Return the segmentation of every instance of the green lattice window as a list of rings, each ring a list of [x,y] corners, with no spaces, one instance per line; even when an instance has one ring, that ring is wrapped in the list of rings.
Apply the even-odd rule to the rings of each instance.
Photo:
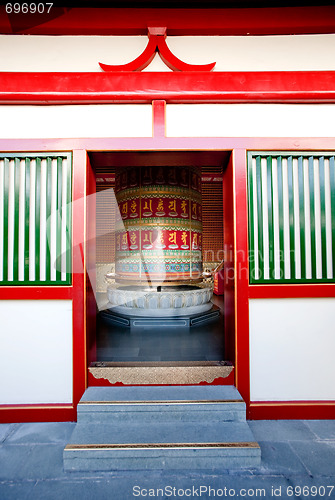
[[[71,171],[71,155],[67,153],[35,153],[33,154],[0,154],[0,284],[15,285],[63,285],[71,283]]]
[[[249,152],[248,157],[249,236],[250,283],[285,283],[334,282],[335,256],[335,165],[334,154],[302,152],[296,153],[270,152]]]

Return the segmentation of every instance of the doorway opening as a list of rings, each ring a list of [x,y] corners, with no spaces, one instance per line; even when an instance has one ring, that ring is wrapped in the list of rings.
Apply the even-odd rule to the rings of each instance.
[[[116,178],[121,169],[129,168],[148,167],[154,171],[160,168],[180,170],[184,167],[198,168],[201,172],[202,210],[202,263],[205,276],[200,279],[209,286],[214,286],[214,275],[210,275],[224,260],[224,247],[223,178],[223,174],[229,163],[231,151],[130,151],[118,152],[90,152],[89,157],[92,170],[95,176],[96,192],[95,220],[96,224],[96,244],[94,249],[96,266],[96,288],[95,293],[97,305],[95,347],[95,359],[89,360],[101,363],[130,363],[134,364],[149,363],[155,364],[173,362],[191,364],[230,361],[226,347],[228,333],[224,327],[224,298],[222,289],[212,295],[212,303],[220,312],[219,316],[205,323],[181,328],[175,325],[169,326],[165,324],[133,328],[123,324],[111,321],[109,315],[110,305],[107,293],[108,286],[113,285],[115,278],[115,269],[117,237],[118,204],[115,200]]]

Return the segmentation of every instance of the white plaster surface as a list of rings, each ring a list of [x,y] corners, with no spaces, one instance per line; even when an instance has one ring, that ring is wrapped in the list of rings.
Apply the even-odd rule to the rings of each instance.
[[[301,298],[297,299],[253,299],[249,300],[250,342],[250,357],[251,401],[281,401],[318,400],[323,401],[335,399],[335,365],[334,361],[335,345],[335,298]]]
[[[1,362],[0,367],[0,404],[72,403],[72,374],[73,368],[72,357],[73,353],[72,342],[72,302],[68,300],[1,300],[0,305],[1,328],[0,341]]]
[[[335,46],[335,34],[318,34],[313,35],[239,36],[189,36],[167,37],[167,43],[172,52],[183,61],[193,64],[204,64],[216,61],[215,71],[318,70],[335,70],[334,50]],[[100,72],[99,62],[106,64],[124,64],[136,58],[145,48],[148,40],[147,36],[66,36],[0,35],[0,71],[76,71]],[[157,55],[146,71],[169,71]]]
[[[166,128],[168,137],[335,137],[335,105],[328,104],[171,104],[166,106]],[[135,105],[108,104],[104,105],[0,106],[0,137],[4,139],[17,138],[62,138],[109,137],[113,138],[124,137],[152,137],[152,105],[134,104]]]
[[[11,138],[67,138],[100,137],[105,138],[112,137],[152,137],[152,105],[96,105],[28,106],[0,106],[0,137],[4,139]]]
[[[171,104],[166,106],[166,124],[167,136],[172,137],[335,137],[335,122],[334,117],[335,105],[329,104]]]

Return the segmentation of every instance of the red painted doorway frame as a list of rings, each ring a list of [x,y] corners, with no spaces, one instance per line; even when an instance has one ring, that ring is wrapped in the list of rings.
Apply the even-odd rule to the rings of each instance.
[[[144,139],[128,139],[127,144],[118,149],[87,151],[92,158],[87,171],[87,183],[89,196],[94,193],[94,188],[89,179],[94,173],[95,160],[98,153],[98,164],[107,166],[111,164],[116,168],[125,164],[130,165],[144,165],[146,160],[151,165],[171,164],[183,166],[185,160],[189,164],[195,163],[200,165],[202,161],[213,166],[223,165],[232,177],[232,151],[220,147],[205,149],[194,148],[193,140],[191,149],[187,147],[188,140],[186,138],[184,148],[174,147],[175,139],[167,139],[165,132],[165,114],[166,108],[165,101],[158,100],[152,102],[153,126],[153,137],[149,140],[152,147],[147,148],[148,140]],[[221,385],[234,384],[236,359],[235,354],[235,334],[234,325],[225,322],[225,333],[224,340],[226,356],[223,361],[233,362],[233,370],[228,377],[216,379],[211,383]],[[97,380],[88,372],[88,385],[115,385],[105,381]],[[88,241],[86,249],[87,261],[94,260],[95,249]],[[87,330],[87,344],[92,346],[96,345],[93,329],[90,335]],[[86,287],[87,296],[86,303],[94,303],[94,293]],[[88,224],[95,212],[94,206],[91,214],[87,203],[86,218]],[[233,187],[229,185],[229,197],[229,204],[233,208]],[[169,146],[162,148],[159,143],[168,140]],[[92,316],[87,314],[87,325],[92,324]],[[96,360],[89,354],[88,363]],[[234,316],[234,300],[231,310]],[[104,154],[108,155],[106,160],[102,159]],[[140,155],[136,164],[136,155]],[[235,229],[231,225],[232,235]],[[226,182],[223,177],[222,184]],[[230,216],[233,211],[229,211]],[[121,384],[117,381],[116,385]],[[226,333],[229,328],[229,334]]]

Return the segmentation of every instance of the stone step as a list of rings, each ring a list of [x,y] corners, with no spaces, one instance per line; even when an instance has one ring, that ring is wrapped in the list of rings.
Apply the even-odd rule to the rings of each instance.
[[[157,386],[91,387],[87,389],[78,406],[78,422],[68,444],[63,453],[64,467],[65,471],[95,471],[157,469],[213,469],[243,467],[257,467],[260,463],[260,449],[246,421],[245,405],[236,388],[232,386],[201,386]]]
[[[149,427],[138,422],[109,424],[102,423],[98,424],[77,424],[70,441],[63,453],[65,471],[94,471],[156,469],[213,469],[243,467],[257,467],[260,463],[260,449],[254,438],[246,422],[213,422],[209,419],[208,423],[200,422],[173,422],[151,423]]]
[[[227,421],[246,421],[246,410],[245,403],[234,386],[205,386],[145,387],[140,387],[91,387],[87,389],[78,406],[78,423],[110,422],[169,422],[173,421],[194,422],[207,422],[210,418],[210,422]]]

